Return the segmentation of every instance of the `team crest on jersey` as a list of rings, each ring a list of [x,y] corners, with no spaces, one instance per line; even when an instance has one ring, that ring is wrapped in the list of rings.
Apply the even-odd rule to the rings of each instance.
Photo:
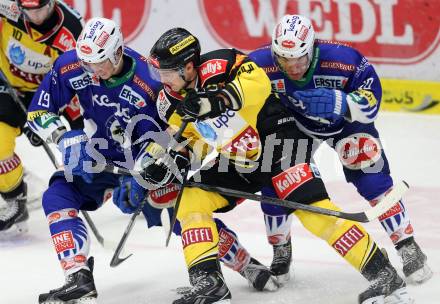
[[[52,46],[64,52],[74,49],[76,45],[76,41],[74,35],[66,27],[62,27],[55,38]]]
[[[199,73],[201,81],[201,86],[204,86],[205,82],[209,79],[217,75],[219,75],[225,73],[226,71],[228,61],[224,59],[212,59],[202,63],[202,64],[199,69]]]
[[[158,98],[156,103],[156,107],[158,112],[159,117],[164,121],[166,122],[167,120],[166,115],[171,105],[171,103],[166,96],[166,95],[163,89],[159,93]]]
[[[378,139],[367,133],[357,133],[345,138],[340,140],[336,145],[335,149],[343,165],[348,168],[352,170],[357,170],[366,168],[370,167],[376,163],[381,157],[382,149],[381,145]]]
[[[271,80],[272,91],[278,92],[280,93],[284,93],[286,92],[285,83],[284,79],[274,79],[276,80]]]
[[[139,109],[140,108],[142,108],[146,106],[146,102],[144,98],[138,93],[131,88],[130,86],[124,85],[119,95],[119,99],[120,98],[127,101],[132,105]]]
[[[325,88],[340,89],[344,88],[348,80],[348,77],[339,76],[325,75],[314,75],[313,78],[315,87],[318,88]]]

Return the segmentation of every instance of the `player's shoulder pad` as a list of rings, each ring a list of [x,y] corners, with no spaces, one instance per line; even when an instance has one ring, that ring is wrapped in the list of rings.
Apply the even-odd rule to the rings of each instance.
[[[63,39],[74,37],[73,38],[75,43],[80,34],[83,28],[83,19],[81,15],[74,9],[65,3],[61,1],[57,1],[58,6],[62,12],[64,16],[64,20],[62,26],[57,35],[62,43]],[[66,49],[62,51],[69,50]]]
[[[182,96],[165,88],[164,88],[159,91],[157,100],[156,101],[156,106],[158,114],[161,120],[167,123],[170,118],[175,111],[177,105],[183,98]]]
[[[258,65],[258,66],[263,67],[273,66],[274,64],[271,52],[271,46],[270,44],[261,47],[253,51],[248,54],[249,58]]]
[[[364,58],[362,54],[357,50],[353,47],[345,43],[334,41],[320,40],[315,41],[315,47],[318,47],[320,51],[319,55],[320,63],[321,68],[334,68],[347,71],[353,72],[362,60]]]
[[[151,99],[154,103],[157,99],[158,93],[162,86],[160,82],[156,80],[151,76],[148,62],[146,57],[140,54],[134,50],[128,47],[124,47],[124,54],[134,59],[136,63],[135,73],[133,77],[133,83]]]
[[[54,70],[58,73],[60,77],[69,77],[83,72],[80,61],[78,59],[76,52],[76,50],[71,50],[64,53],[57,58],[53,66],[53,70]]]
[[[203,87],[209,84],[216,84],[222,82],[227,82],[231,73],[231,70],[237,65],[237,61],[248,57],[236,49],[219,49],[207,53],[202,55],[198,71],[201,86]]]

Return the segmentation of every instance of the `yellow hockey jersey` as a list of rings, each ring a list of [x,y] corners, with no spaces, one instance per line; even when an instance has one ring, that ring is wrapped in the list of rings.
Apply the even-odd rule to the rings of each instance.
[[[190,141],[190,145],[197,157],[201,158],[214,149],[219,153],[232,160],[238,165],[249,167],[249,162],[258,160],[262,151],[262,146],[259,133],[257,129],[258,116],[271,92],[271,84],[265,72],[246,56],[234,49],[222,49],[202,55],[200,65],[198,69],[197,88],[201,88],[214,84],[221,84],[226,92],[229,98],[235,98],[234,103],[241,103],[241,109],[237,111],[229,109],[218,117],[190,123],[182,135]],[[183,96],[164,88],[159,94],[157,105],[159,116],[171,126],[181,126],[181,118],[175,111],[178,102],[183,99]]]
[[[20,91],[35,91],[46,73],[50,71],[53,63],[58,56],[66,51],[75,47],[77,38],[82,30],[82,19],[79,14],[62,1],[57,0],[53,13],[45,22],[42,26],[37,26],[27,21],[24,15],[20,13],[14,1],[9,1],[11,5],[7,6],[3,0],[0,9],[1,16],[0,51],[0,68],[2,73],[2,77],[6,78],[10,85]]]

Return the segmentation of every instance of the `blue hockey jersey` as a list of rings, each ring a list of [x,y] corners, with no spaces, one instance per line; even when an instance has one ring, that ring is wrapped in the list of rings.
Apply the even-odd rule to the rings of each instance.
[[[382,92],[380,81],[373,67],[364,56],[350,46],[336,42],[317,40],[314,47],[314,52],[310,68],[301,80],[297,81],[292,80],[278,68],[273,59],[270,46],[265,46],[250,53],[249,57],[256,63],[265,70],[271,81],[273,91],[283,95],[290,96],[294,91],[322,88],[336,89],[347,93],[356,92],[362,97],[354,104],[349,104],[352,120],[367,123],[373,122],[379,109]],[[293,111],[298,126],[306,133],[321,137],[331,136],[339,133],[347,122],[343,117],[334,123],[329,125],[304,117],[301,113]]]
[[[76,94],[81,108],[81,112],[84,118],[85,131],[89,139],[98,139],[101,143],[95,146],[96,150],[109,161],[126,161],[125,153],[129,152],[133,158],[139,153],[140,145],[135,144],[141,137],[149,139],[158,136],[151,133],[160,131],[164,128],[164,124],[158,117],[156,106],[156,100],[161,84],[153,79],[150,74],[146,58],[131,49],[126,47],[124,51],[124,59],[133,61],[130,70],[120,77],[113,77],[108,80],[102,80],[84,70],[81,65],[75,50],[67,52],[59,57],[54,64],[51,72],[47,74],[35,95],[28,110],[28,126],[44,140],[50,140],[52,135],[61,125],[58,114],[70,101]]]

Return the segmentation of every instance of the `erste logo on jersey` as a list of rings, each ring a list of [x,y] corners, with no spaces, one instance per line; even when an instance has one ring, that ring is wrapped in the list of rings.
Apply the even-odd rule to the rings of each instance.
[[[217,75],[225,73],[226,71],[228,61],[224,59],[212,59],[203,63],[199,68],[199,74],[201,81],[201,86],[204,86],[205,82],[209,79]]]
[[[271,35],[278,21],[286,14],[300,14],[310,17],[316,33],[321,39],[341,41],[352,44],[372,62],[398,64],[407,64],[419,62],[434,53],[440,42],[440,18],[432,17],[434,12],[440,11],[440,1],[429,1],[429,5],[423,5],[418,1],[411,0],[379,1],[366,0],[334,1],[252,0],[241,0],[219,1],[201,0],[200,4],[205,23],[216,40],[224,47],[232,47],[246,51],[251,51],[271,41]],[[304,27],[300,29],[300,38],[309,36],[308,29]],[[280,35],[280,31],[276,29],[276,35]],[[324,1],[327,5],[317,4]],[[222,12],[220,19],[218,13]]]
[[[69,81],[73,89],[78,90],[82,89],[90,85],[100,86],[99,80],[96,76],[92,76],[88,73],[84,73],[76,77],[69,79]]]
[[[335,149],[343,165],[348,168],[353,170],[357,170],[366,168],[370,167],[375,163],[381,158],[382,148],[380,143],[378,139],[367,133],[357,133],[351,135],[348,137],[340,140],[336,145]]]
[[[74,36],[73,35],[66,27],[62,27],[59,31],[53,42],[53,46],[63,52],[65,52],[69,50],[74,49],[76,45],[76,41]]]
[[[109,19],[113,19],[116,23],[120,25],[124,38],[124,42],[127,43],[135,39],[143,30],[147,22],[150,11],[151,4],[151,0],[118,1],[94,0],[83,0],[81,1],[69,0],[64,1],[79,12],[79,14],[87,20],[93,17],[104,17]],[[104,39],[100,41],[105,45]]]
[[[120,98],[129,102],[129,103],[137,108],[141,108],[146,106],[146,102],[144,98],[138,93],[131,88],[130,86],[126,85],[124,85],[119,95],[119,99]]]
[[[315,88],[326,88],[339,89],[343,89],[348,81],[348,77],[339,76],[323,75],[314,75],[313,78]]]

